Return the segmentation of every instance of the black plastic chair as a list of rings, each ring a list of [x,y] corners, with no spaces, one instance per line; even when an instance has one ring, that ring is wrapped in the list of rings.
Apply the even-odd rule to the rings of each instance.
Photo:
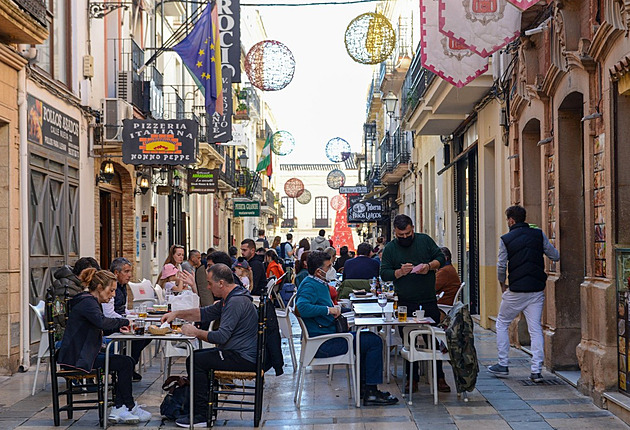
[[[211,382],[209,393],[207,421],[207,426],[212,427],[216,421],[218,411],[253,412],[254,416],[254,427],[258,427],[261,421],[262,413],[264,378],[264,368],[267,321],[266,308],[269,302],[266,294],[261,294],[261,300],[258,311],[258,326],[256,372],[251,372],[210,370],[209,377]],[[241,385],[235,384],[233,389],[221,389],[220,382],[222,380],[232,380],[253,381],[253,385],[251,383]],[[220,394],[227,396],[227,399],[223,399],[219,402],[218,398]],[[231,400],[230,396],[238,396],[241,400]]]
[[[103,375],[102,369],[95,369],[88,373],[80,370],[58,368],[56,357],[58,353],[57,342],[61,340],[62,332],[60,321],[67,321],[68,317],[67,307],[69,298],[67,293],[63,296],[55,296],[52,286],[47,292],[46,301],[46,315],[50,348],[50,365],[54,426],[60,426],[60,414],[66,411],[68,419],[72,419],[74,411],[80,411],[98,409],[99,425],[103,427],[104,419],[105,401]],[[66,388],[60,391],[58,378],[64,378]],[[66,404],[61,407],[59,399],[62,395],[66,397]]]

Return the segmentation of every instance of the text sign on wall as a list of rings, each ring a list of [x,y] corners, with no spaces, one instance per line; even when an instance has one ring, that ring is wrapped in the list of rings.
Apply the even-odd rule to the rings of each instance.
[[[218,192],[218,187],[219,169],[188,169],[188,192],[201,194],[214,193]]]
[[[241,83],[241,72],[240,61],[241,51],[240,28],[240,0],[218,0],[218,14],[221,52],[221,58],[223,69],[223,73],[231,76],[231,82]]]
[[[366,186],[343,186],[339,188],[339,193],[342,194],[367,194],[368,190]]]
[[[348,209],[348,222],[351,223],[374,222],[382,220],[383,215],[382,213],[383,209],[382,200],[378,199],[368,199],[366,200],[361,200],[350,205]]]
[[[246,202],[235,202],[233,203],[234,207],[234,217],[256,217],[260,216],[260,201]]]
[[[27,141],[64,153],[75,159],[79,159],[79,122],[73,118],[63,113],[29,94],[27,97],[28,120],[27,131]]]
[[[123,120],[123,141],[122,150],[124,163],[136,165],[188,165],[196,162],[196,150],[198,126],[197,122],[193,120],[143,120],[133,119],[131,120]]]
[[[226,69],[224,68],[222,93],[223,105],[223,113],[222,115],[216,112],[211,116],[210,126],[211,128],[209,132],[208,141],[210,143],[224,143],[232,141],[232,88],[230,76],[227,73]]]

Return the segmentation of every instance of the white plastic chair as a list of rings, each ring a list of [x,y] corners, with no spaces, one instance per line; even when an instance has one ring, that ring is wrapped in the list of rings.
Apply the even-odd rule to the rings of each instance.
[[[156,302],[156,298],[155,291],[152,284],[150,280],[144,279],[139,283],[135,283],[129,282],[128,284],[130,288],[133,295],[133,305],[135,306],[144,304],[151,305]]]
[[[154,287],[155,294],[157,299],[157,304],[165,304],[165,297],[163,288],[158,284],[157,283]]]
[[[453,300],[453,305],[448,305],[438,304],[438,308],[444,312],[448,314],[448,312],[452,309],[454,304],[457,302],[462,300],[462,298],[463,290],[465,286],[465,282],[462,282]]]
[[[294,374],[297,370],[297,363],[293,338],[292,328],[291,327],[290,312],[293,312],[294,302],[295,304],[296,292],[291,297],[287,304],[286,309],[275,309],[278,323],[280,331],[281,337],[288,339]]]
[[[37,362],[34,380],[32,390],[32,395],[36,394],[35,393],[36,386],[41,360],[49,355],[49,343],[48,332],[44,321],[45,307],[45,302],[41,300],[36,306],[28,304],[35,314],[39,323],[41,335],[37,358]],[[46,368],[44,384],[43,388],[45,388],[48,372],[48,362],[46,362]]]
[[[404,359],[410,362],[409,373],[409,397],[408,404],[412,406],[413,372],[413,363],[419,361],[430,361],[432,365],[431,372],[428,372],[431,391],[434,396],[434,404],[438,405],[437,372],[437,360],[448,361],[450,358],[448,353],[443,353],[437,349],[436,341],[440,340],[446,344],[446,336],[444,330],[433,327],[434,326],[425,325],[420,328],[409,331],[408,334],[404,332],[404,345],[401,354]],[[418,336],[428,335],[428,345],[420,349],[416,343]]]
[[[353,344],[355,339],[351,333],[337,333],[313,337],[309,337],[307,329],[302,319],[296,316],[302,330],[300,358],[298,377],[294,399],[297,408],[300,409],[301,398],[304,382],[306,367],[311,366],[323,365],[328,366],[339,364],[345,364],[348,374],[348,382],[349,398],[353,399],[353,389],[355,378],[355,357]],[[348,349],[346,353],[341,355],[327,358],[314,358],[320,346],[328,339],[342,338],[346,340],[348,344]]]

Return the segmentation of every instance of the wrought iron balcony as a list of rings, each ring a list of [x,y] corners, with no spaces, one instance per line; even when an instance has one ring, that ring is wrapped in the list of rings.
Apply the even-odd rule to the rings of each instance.
[[[386,135],[382,142],[380,147],[382,168],[381,173],[381,179],[383,183],[397,183],[408,170],[408,164],[411,159],[411,151],[412,145],[410,132],[406,132],[398,128],[392,136]]]
[[[275,194],[270,189],[262,188],[262,200],[261,205],[273,208],[275,207]]]
[[[430,85],[433,81],[436,75],[421,66],[421,55],[416,55],[413,60],[403,83],[402,90],[402,95],[401,116],[406,119],[412,114],[425,94]],[[420,45],[417,51],[420,52]]]
[[[313,220],[312,224],[313,228],[327,228],[331,227],[331,220],[329,219],[323,219],[313,218]]]
[[[281,223],[281,228],[297,228],[297,219],[293,218],[294,219],[284,219]]]

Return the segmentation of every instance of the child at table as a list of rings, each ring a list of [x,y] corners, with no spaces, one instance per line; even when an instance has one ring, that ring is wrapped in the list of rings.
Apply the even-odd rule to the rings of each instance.
[[[235,273],[238,277],[245,288],[251,292],[253,284],[253,274],[251,268],[248,263],[243,257],[239,257],[236,263],[234,263],[234,269]]]
[[[109,271],[92,268],[87,268],[80,273],[79,278],[86,290],[74,296],[69,304],[69,317],[59,351],[58,363],[63,367],[81,370],[87,373],[93,369],[104,368],[105,364],[105,354],[101,351],[103,344],[103,334],[107,335],[119,331],[125,333],[129,332],[129,320],[122,318],[108,318],[103,315],[101,303],[106,303],[115,296],[117,285],[117,277]],[[110,413],[108,419],[116,423],[133,424],[143,421],[149,422],[152,414],[144,410],[134,401],[132,390],[132,378],[135,362],[130,356],[111,354],[109,370],[117,373],[115,404]]]
[[[164,290],[166,294],[178,294],[184,290],[183,281],[178,275],[180,271],[172,264],[169,263],[164,265],[161,273],[161,277],[160,281],[163,285]]]

